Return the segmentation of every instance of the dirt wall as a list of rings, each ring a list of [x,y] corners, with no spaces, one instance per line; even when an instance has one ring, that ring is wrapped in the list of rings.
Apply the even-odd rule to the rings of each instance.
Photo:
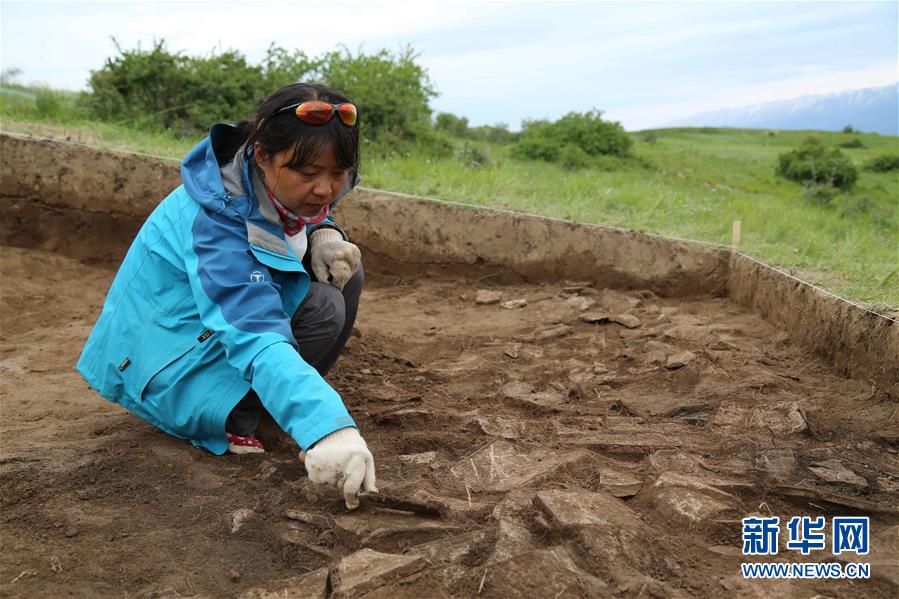
[[[872,379],[891,394],[899,395],[899,326],[894,322],[830,295],[744,256],[731,259],[726,251],[697,244],[603,226],[577,223],[359,188],[339,206],[334,216],[363,249],[408,264],[436,263],[495,266],[534,280],[587,279],[602,287],[649,289],[663,296],[728,294],[783,328],[804,345],[829,357],[837,368],[854,377]],[[97,238],[95,250],[127,238],[166,193],[180,183],[179,163],[171,160],[103,150],[79,144],[6,134],[0,135],[0,195],[4,205],[0,238],[4,244],[77,252],[75,241],[91,246],[88,238]],[[79,234],[62,237],[51,232],[62,227]]]

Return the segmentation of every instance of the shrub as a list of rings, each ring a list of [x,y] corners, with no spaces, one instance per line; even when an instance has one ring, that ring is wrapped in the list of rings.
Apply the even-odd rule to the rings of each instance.
[[[854,128],[853,128],[851,124],[847,124],[841,131],[845,134],[851,134],[856,132]]]
[[[361,133],[367,138],[374,140],[387,135],[393,140],[408,141],[416,140],[426,131],[431,129],[429,101],[437,95],[424,69],[415,62],[416,54],[409,46],[396,54],[383,49],[374,54],[353,53],[345,48],[324,55],[320,71],[321,81],[346,93],[359,105]]]
[[[125,50],[116,44],[118,54],[109,58],[101,69],[92,72],[89,85],[93,93],[84,95],[83,102],[93,116],[102,120],[125,121],[192,134],[203,131],[215,122],[230,122],[251,116],[259,102],[281,86],[301,80],[320,81],[346,93],[359,105],[362,134],[371,139],[413,141],[422,130],[430,129],[429,100],[436,95],[423,68],[414,62],[416,57],[410,47],[396,54],[383,50],[373,54],[353,53],[344,48],[312,59],[300,51],[290,51],[271,44],[261,64],[250,64],[239,51],[212,52],[209,56],[191,57],[169,51],[164,40],[159,40],[148,50]]]
[[[589,156],[612,155],[626,157],[633,142],[618,122],[603,121],[601,111],[594,110],[586,113],[571,112],[554,122],[543,120],[524,122],[522,131],[513,150],[513,156],[526,159],[536,159],[555,162],[561,159],[563,149],[570,144],[576,146]]]
[[[889,172],[899,170],[899,154],[884,154],[875,157],[866,165],[865,169],[877,172]]]
[[[591,157],[582,149],[578,146],[570,143],[563,147],[560,153],[559,161],[562,167],[571,171],[579,170],[590,165]]]
[[[838,144],[839,147],[844,148],[864,148],[866,147],[862,141],[858,138],[854,138],[854,139]]]
[[[816,138],[808,138],[796,149],[779,155],[778,159],[777,174],[796,181],[827,185],[843,189],[850,189],[854,184],[858,176],[857,170],[838,148],[828,148]]]
[[[494,125],[484,125],[473,128],[469,128],[469,134],[472,138],[493,143],[506,144],[516,141],[518,135],[509,131],[509,125],[505,123],[498,123]]]
[[[836,189],[830,185],[816,183],[808,181],[803,185],[803,199],[808,203],[819,206],[829,206],[837,194]]]
[[[437,129],[445,132],[451,135],[462,138],[469,137],[468,119],[464,117],[459,117],[450,113],[438,113],[435,119],[435,125]]]
[[[471,168],[478,168],[492,163],[493,162],[488,152],[482,148],[473,144],[466,143],[456,150],[455,155],[456,159],[460,161],[465,166]]]

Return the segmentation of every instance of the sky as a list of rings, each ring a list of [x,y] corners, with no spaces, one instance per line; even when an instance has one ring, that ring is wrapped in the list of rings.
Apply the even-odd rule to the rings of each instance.
[[[116,54],[113,36],[123,48],[150,47],[154,40],[164,39],[171,50],[199,56],[217,49],[235,48],[257,63],[271,43],[315,55],[343,46],[367,52],[413,47],[440,95],[431,102],[433,110],[467,117],[472,125],[506,123],[518,130],[522,119],[557,118],[571,111],[602,110],[606,119],[619,121],[628,131],[654,127],[697,113],[801,96],[888,85],[899,80],[897,1],[867,2],[461,2],[332,0],[323,2],[0,2],[0,67],[23,69],[19,81],[72,90],[86,89],[90,71],[101,68],[106,57]]]

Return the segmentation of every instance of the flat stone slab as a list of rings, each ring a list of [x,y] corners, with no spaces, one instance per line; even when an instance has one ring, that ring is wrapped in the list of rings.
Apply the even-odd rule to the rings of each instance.
[[[382,553],[371,549],[365,548],[343,558],[336,567],[331,570],[330,579],[334,598],[346,598],[358,596],[384,585],[416,573],[426,567],[427,563],[421,555],[402,555]]]
[[[448,537],[414,546],[407,551],[411,555],[418,555],[424,558],[431,564],[459,564],[472,550],[487,541],[487,533],[484,529],[472,532]]]
[[[643,485],[643,480],[628,473],[606,468],[600,469],[600,486],[603,490],[616,497],[623,498],[634,496],[639,492]]]
[[[326,590],[329,573],[328,568],[320,568],[303,575],[282,580],[269,582],[263,587],[251,589],[239,595],[239,599],[325,599],[327,595]]]
[[[692,525],[703,523],[724,513],[738,508],[739,504],[734,496],[706,482],[700,478],[669,472],[661,475],[651,487],[646,491],[653,505],[663,517],[670,522]]]
[[[338,534],[344,538],[365,545],[387,542],[394,544],[409,540],[427,541],[437,537],[449,535],[459,530],[459,526],[429,518],[424,518],[411,514],[407,515],[395,513],[351,513],[334,517],[334,527]]]
[[[450,469],[453,476],[473,490],[502,492],[507,491],[545,477],[562,467],[592,459],[592,454],[585,450],[576,450],[564,452],[544,447],[526,448],[518,447],[506,441],[497,441],[483,448],[468,458],[459,461]]]
[[[747,431],[757,433],[786,435],[802,433],[808,429],[807,423],[800,410],[797,402],[781,402],[763,405],[748,405],[744,402],[730,401],[723,401],[710,421],[711,428],[720,429],[726,432],[746,434]]]
[[[534,499],[534,505],[545,513],[551,526],[563,532],[568,532],[580,528],[593,525],[638,526],[642,524],[640,518],[622,501],[608,494],[580,490],[576,491],[552,490],[538,492]]]
[[[808,467],[809,470],[821,479],[831,483],[840,483],[859,488],[865,488],[869,485],[866,480],[849,469],[837,460],[826,460],[828,461],[817,462]]]

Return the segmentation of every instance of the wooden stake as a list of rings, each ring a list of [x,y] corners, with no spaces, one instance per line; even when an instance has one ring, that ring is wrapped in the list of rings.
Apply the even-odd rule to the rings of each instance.
[[[741,237],[741,220],[734,220],[732,228],[732,247],[734,250],[738,250],[740,245]]]

